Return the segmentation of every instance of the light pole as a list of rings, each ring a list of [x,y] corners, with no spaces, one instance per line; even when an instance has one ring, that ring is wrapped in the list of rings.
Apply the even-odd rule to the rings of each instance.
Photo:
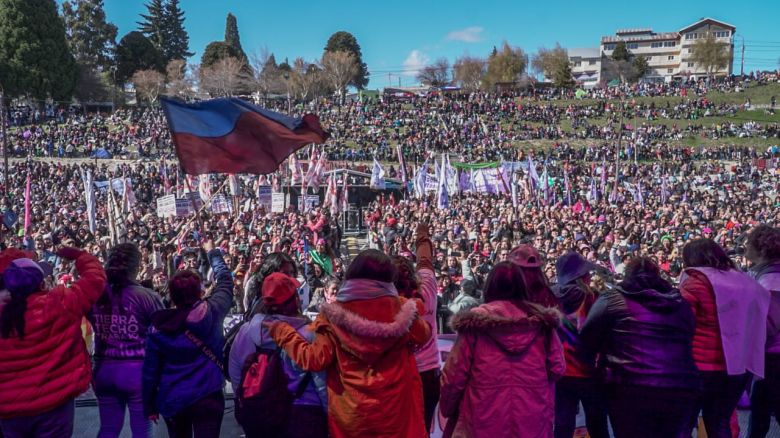
[[[740,34],[739,35],[735,34],[732,39],[732,62],[733,60],[733,52],[734,54],[733,46],[733,42],[734,38],[739,37],[741,40],[742,44],[741,51],[740,76],[744,76],[744,61],[745,47],[745,43],[744,36]]]

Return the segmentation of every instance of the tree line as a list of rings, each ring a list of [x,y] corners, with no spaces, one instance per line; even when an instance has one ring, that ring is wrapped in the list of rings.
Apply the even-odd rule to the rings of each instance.
[[[75,98],[81,101],[121,101],[125,84],[132,84],[141,98],[153,103],[162,94],[188,98],[198,96],[222,96],[255,94],[268,97],[285,96],[305,101],[320,96],[336,95],[344,97],[348,88],[363,89],[368,83],[369,73],[356,37],[345,31],[338,31],[329,38],[319,59],[307,60],[300,58],[280,62],[266,48],[247,54],[242,47],[236,16],[227,14],[224,39],[207,45],[198,62],[193,63],[185,24],[185,15],[178,0],[148,0],[135,29],[117,41],[118,28],[106,19],[103,0],[66,0],[59,11],[55,0],[0,0],[0,89],[11,98],[64,101]],[[415,74],[421,83],[432,86],[457,85],[466,90],[493,90],[499,84],[519,84],[532,81],[528,71],[540,74],[560,88],[569,88],[575,86],[567,50],[558,44],[550,48],[541,48],[531,57],[521,49],[505,42],[486,57],[461,56],[452,64],[443,57],[423,67]],[[650,69],[646,59],[632,54],[620,41],[609,58],[602,58],[603,78],[628,82],[640,80]],[[695,42],[692,59],[709,73],[723,67],[729,60],[727,44],[717,42],[712,34]]]

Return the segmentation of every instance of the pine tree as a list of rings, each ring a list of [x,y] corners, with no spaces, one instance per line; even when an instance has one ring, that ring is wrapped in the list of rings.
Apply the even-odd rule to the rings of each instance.
[[[159,71],[163,71],[164,64],[159,53],[152,43],[140,31],[134,31],[129,33],[122,38],[117,46],[116,53],[116,61],[117,67],[115,79],[118,84],[123,84],[131,78],[136,71],[143,70],[154,69]]]
[[[189,39],[188,34],[184,27],[184,13],[179,6],[179,0],[169,0],[165,7],[167,39],[163,53],[166,63],[176,59],[187,59],[195,53],[189,51]]]
[[[117,28],[114,24],[107,22],[102,0],[74,0],[64,2],[62,6],[68,44],[73,55],[79,65],[91,69],[99,68],[106,72],[113,62],[113,53],[116,44]]]
[[[236,17],[232,13],[228,13],[226,21],[225,36],[225,43],[233,47],[243,61],[246,63],[247,57],[241,46],[240,38],[237,24]]]
[[[77,72],[75,61],[67,45],[64,23],[57,11],[57,5],[54,0],[0,0],[0,83],[4,92],[12,97],[27,95],[40,100],[51,98],[58,100],[65,100],[71,97],[76,82]]]
[[[141,14],[143,21],[137,23],[140,31],[144,34],[158,51],[162,54],[166,39],[166,16],[165,5],[162,0],[150,0],[145,6],[148,12],[147,14]]]
[[[180,9],[178,0],[151,0],[145,5],[149,13],[140,15],[144,20],[138,23],[140,31],[145,34],[163,58],[163,65],[174,59],[184,59],[194,54],[189,51],[189,38],[184,26],[184,12]]]
[[[358,64],[358,71],[350,83],[350,84],[358,89],[363,89],[368,83],[368,72],[366,63],[362,59],[361,49],[356,39],[351,33],[344,31],[340,31],[335,33],[329,38],[325,48],[325,52],[331,52],[344,51],[353,54]]]

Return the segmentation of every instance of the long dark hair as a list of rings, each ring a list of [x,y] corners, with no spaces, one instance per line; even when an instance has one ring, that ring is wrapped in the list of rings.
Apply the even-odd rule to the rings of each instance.
[[[141,254],[137,246],[133,243],[122,243],[113,247],[110,251],[105,265],[105,269],[109,291],[116,298],[120,298],[124,288],[135,281],[139,271],[141,263]],[[98,303],[100,305],[107,305],[110,301],[109,294],[103,294]]]
[[[734,263],[728,256],[724,250],[714,241],[710,239],[700,238],[687,243],[683,248],[682,257],[685,268],[692,267],[708,267],[720,270],[726,270],[737,269]]]
[[[297,267],[294,261],[288,254],[281,252],[275,252],[268,255],[264,260],[256,276],[256,287],[248,291],[249,295],[248,300],[251,308],[246,310],[246,317],[259,313],[266,313],[262,307],[262,300],[260,300],[253,306],[250,305],[261,295],[262,286],[265,278],[275,272],[282,272],[284,266],[287,265],[291,267],[293,277],[297,277]]]
[[[393,263],[396,268],[398,273],[394,283],[400,295],[412,299],[419,288],[419,281],[412,261],[405,257],[401,256],[394,256],[392,259]]]
[[[559,303],[555,297],[544,273],[540,267],[519,267],[524,283],[528,300],[546,307],[557,307]]]
[[[626,267],[624,280],[618,286],[626,291],[633,292],[638,292],[644,290],[654,290],[665,293],[671,291],[674,286],[661,276],[660,269],[656,263],[648,257],[638,257],[630,261]]]
[[[487,303],[500,300],[527,300],[527,292],[520,268],[510,262],[506,261],[496,264],[490,272],[486,280],[483,292],[484,301]]]
[[[367,249],[358,254],[349,266],[345,274],[345,280],[358,279],[367,279],[390,283],[394,282],[397,276],[397,270],[389,256],[382,252],[374,249]]]
[[[763,259],[767,262],[776,262],[780,261],[780,229],[775,228],[767,225],[762,224],[754,228],[747,236],[746,245],[752,249],[754,253]]]

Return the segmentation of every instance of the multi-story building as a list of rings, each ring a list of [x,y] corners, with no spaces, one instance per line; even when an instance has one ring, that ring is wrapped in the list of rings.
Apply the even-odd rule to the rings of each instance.
[[[646,57],[650,69],[644,79],[669,82],[673,80],[699,77],[707,74],[706,69],[690,60],[694,43],[699,39],[704,38],[707,33],[712,33],[718,41],[727,43],[729,52],[729,61],[726,67],[712,73],[717,76],[731,75],[734,52],[733,37],[736,29],[733,25],[710,18],[703,18],[698,21],[677,31],[657,33],[650,28],[625,29],[616,31],[615,35],[602,36],[599,48],[585,48],[569,49],[568,53],[574,79],[584,87],[591,87],[600,82],[606,62],[604,58],[610,58],[618,42],[623,41],[631,55]]]
[[[707,33],[712,33],[718,41],[727,43],[729,52],[729,61],[726,67],[712,73],[719,76],[732,74],[732,68],[734,52],[733,37],[736,29],[733,25],[710,18],[704,18],[675,32],[655,33],[652,29],[648,28],[618,30],[614,36],[605,36],[601,38],[600,51],[603,56],[610,57],[618,41],[624,41],[629,52],[634,56],[642,56],[647,59],[650,70],[645,78],[668,81],[692,77],[696,78],[707,74],[706,69],[690,60],[694,43],[699,39],[705,37]]]
[[[600,81],[602,64],[601,51],[597,48],[574,48],[568,50],[568,56],[571,63],[572,76],[576,82],[587,88],[597,85]]]

